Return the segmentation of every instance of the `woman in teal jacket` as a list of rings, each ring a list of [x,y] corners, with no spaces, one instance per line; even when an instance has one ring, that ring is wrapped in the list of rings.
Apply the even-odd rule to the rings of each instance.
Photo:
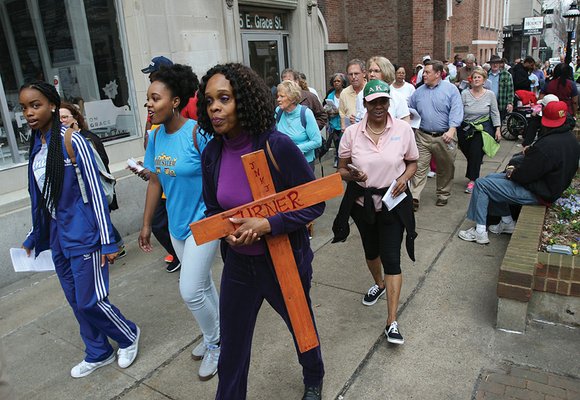
[[[301,97],[301,89],[295,82],[286,80],[280,83],[277,88],[277,100],[278,106],[276,109],[276,128],[281,132],[289,136],[301,151],[314,172],[315,150],[321,146],[322,142],[322,138],[313,113],[310,109],[299,104]]]

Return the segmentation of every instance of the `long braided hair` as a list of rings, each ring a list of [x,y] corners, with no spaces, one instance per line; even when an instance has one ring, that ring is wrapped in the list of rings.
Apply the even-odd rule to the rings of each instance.
[[[38,91],[47,98],[47,100],[55,106],[55,110],[52,114],[51,134],[48,149],[46,164],[45,183],[42,189],[42,195],[40,201],[40,205],[47,208],[51,212],[55,209],[60,199],[62,193],[64,178],[64,156],[62,146],[62,137],[60,133],[61,126],[59,110],[61,103],[61,99],[55,87],[43,81],[31,81],[23,85],[19,90],[30,88]],[[30,136],[29,149],[29,161],[32,152],[37,132],[33,132]]]

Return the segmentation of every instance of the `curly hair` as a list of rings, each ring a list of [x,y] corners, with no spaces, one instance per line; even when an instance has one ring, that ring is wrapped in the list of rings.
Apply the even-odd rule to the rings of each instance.
[[[251,135],[260,135],[272,129],[275,123],[274,110],[274,105],[271,92],[263,80],[251,68],[239,63],[228,63],[226,64],[219,64],[211,68],[202,79],[198,94],[198,123],[203,130],[213,136],[215,132],[207,111],[205,92],[208,82],[214,75],[221,74],[228,80],[232,88],[236,104],[236,110],[238,121],[242,129],[246,131]]]
[[[299,104],[302,96],[301,88],[295,81],[285,80],[280,83],[277,87],[278,92],[285,91],[287,96],[289,100],[291,100],[293,104]]]
[[[55,108],[52,113],[51,136],[48,147],[47,158],[46,163],[45,182],[40,199],[40,203],[42,207],[46,207],[49,211],[53,211],[56,207],[60,199],[62,193],[64,178],[64,155],[62,147],[62,138],[60,132],[61,127],[59,110],[61,105],[61,101],[60,96],[54,86],[43,81],[38,80],[25,83],[20,87],[19,93],[26,89],[34,89],[41,93]],[[31,134],[29,144],[29,163],[35,141],[36,134]]]
[[[161,66],[160,69],[150,76],[151,83],[158,81],[166,85],[169,89],[172,95],[179,98],[181,100],[176,110],[180,111],[188,104],[189,98],[193,97],[199,86],[199,81],[197,75],[192,70],[190,66],[179,64],[174,64],[170,66]]]

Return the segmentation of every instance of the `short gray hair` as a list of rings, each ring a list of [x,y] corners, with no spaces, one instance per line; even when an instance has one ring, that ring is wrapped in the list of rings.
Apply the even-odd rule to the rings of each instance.
[[[302,97],[302,93],[300,87],[296,82],[288,80],[283,80],[277,87],[278,92],[283,91],[285,92],[287,97],[295,104],[299,104]]]
[[[470,53],[471,54],[467,54],[466,58],[465,56],[465,61],[470,61],[475,62],[476,58],[475,55]]]

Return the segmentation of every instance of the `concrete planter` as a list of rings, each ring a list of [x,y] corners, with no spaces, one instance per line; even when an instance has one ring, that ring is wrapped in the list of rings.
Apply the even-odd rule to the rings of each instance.
[[[578,257],[540,252],[538,248],[543,227],[546,208],[542,206],[524,206],[502,262],[498,279],[497,293],[498,297],[497,328],[513,331],[524,332],[529,318],[570,325],[580,326],[580,261]]]

